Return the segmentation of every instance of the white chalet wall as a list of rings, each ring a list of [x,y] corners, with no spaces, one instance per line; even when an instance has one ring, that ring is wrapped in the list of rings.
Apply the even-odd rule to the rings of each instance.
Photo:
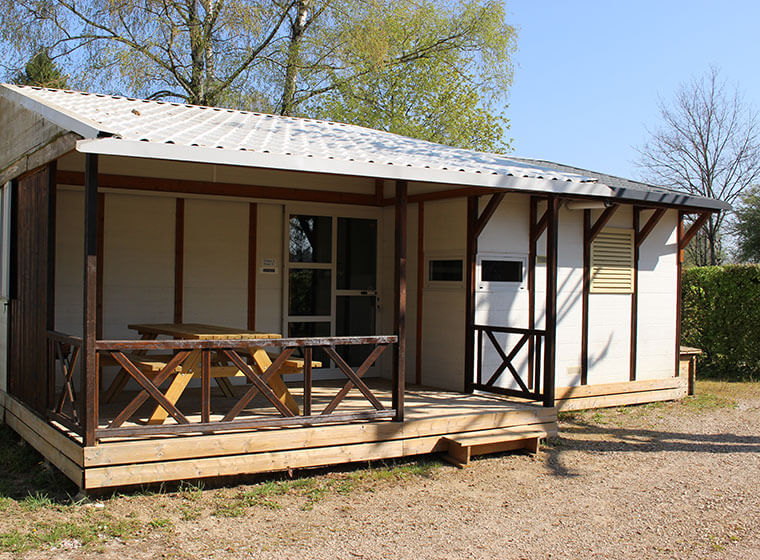
[[[82,189],[75,190],[58,188],[56,195],[55,293],[55,327],[57,331],[76,336],[83,336],[83,288],[84,258],[84,197]]]
[[[184,244],[184,259],[183,322],[189,322],[226,325],[247,328],[249,206],[246,202],[215,200],[187,199],[185,203]]]
[[[129,323],[173,322],[174,306],[175,201],[171,198],[126,195],[108,192],[105,196],[103,307],[103,336],[107,339],[127,339],[136,337],[136,333],[126,328]]]
[[[677,233],[676,226],[678,218],[677,210],[669,210],[663,217],[641,246],[640,253],[638,281],[639,289],[638,309],[639,313],[638,326],[637,379],[645,379],[670,377],[675,373],[676,347],[675,333],[677,298],[676,290],[677,280]],[[650,217],[650,211],[642,214],[642,224]]]
[[[464,282],[456,287],[435,287],[425,286],[423,290],[423,333],[422,356],[422,384],[450,390],[463,390],[464,386],[463,368],[464,364],[465,332],[465,290]],[[466,198],[431,202],[425,203],[424,238],[426,259],[433,257],[456,257],[464,260],[466,245]],[[409,328],[414,329],[413,322]]]

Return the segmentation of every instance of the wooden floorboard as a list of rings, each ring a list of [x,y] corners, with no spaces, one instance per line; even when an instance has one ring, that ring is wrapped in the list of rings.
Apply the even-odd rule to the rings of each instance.
[[[156,435],[137,438],[115,438],[92,447],[83,448],[12,399],[8,400],[6,416],[26,439],[35,442],[39,451],[85,489],[115,487],[184,479],[260,473],[291,469],[408,456],[448,450],[442,436],[496,428],[541,429],[556,435],[556,409],[489,395],[469,395],[414,386],[406,392],[406,422],[377,421],[309,427],[271,428],[215,434],[178,436]],[[314,392],[314,404],[326,405],[343,384],[338,382],[320,383]],[[359,391],[352,391],[337,411],[359,410],[369,405]],[[382,402],[390,404],[390,385],[384,380],[367,380]],[[199,389],[189,389],[180,401],[183,412],[190,409],[190,421],[197,421],[192,412],[193,401],[199,403]],[[131,397],[128,393],[121,402],[104,407],[100,419],[101,426],[106,425]],[[212,403],[221,415],[230,400],[218,394]],[[247,414],[259,413],[266,404],[260,401],[250,404]],[[293,392],[297,399],[303,398],[301,391],[294,387]],[[146,418],[152,407],[148,404],[145,408]],[[237,395],[248,388],[238,386]]]

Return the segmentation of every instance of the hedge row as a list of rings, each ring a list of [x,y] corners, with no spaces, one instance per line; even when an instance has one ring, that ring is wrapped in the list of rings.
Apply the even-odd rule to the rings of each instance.
[[[700,376],[718,377],[734,380],[760,380],[760,265],[726,265],[728,266],[698,267],[683,270],[682,281],[683,314],[682,319],[682,344],[699,348],[703,350],[698,369]]]

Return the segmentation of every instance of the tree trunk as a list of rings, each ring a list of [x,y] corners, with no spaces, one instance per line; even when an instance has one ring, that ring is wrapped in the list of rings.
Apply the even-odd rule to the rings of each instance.
[[[297,11],[296,16],[291,26],[291,31],[288,49],[288,55],[285,74],[285,80],[284,84],[280,110],[280,115],[291,115],[295,107],[295,97],[296,85],[300,60],[301,42],[306,28],[307,16],[308,10],[310,6],[310,0],[298,0],[296,7]]]

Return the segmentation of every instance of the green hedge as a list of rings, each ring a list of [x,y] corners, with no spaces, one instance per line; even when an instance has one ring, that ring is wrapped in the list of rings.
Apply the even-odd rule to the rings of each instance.
[[[760,380],[760,265],[729,265],[727,266],[697,267],[684,270],[682,280],[683,313],[682,318],[682,344],[702,349],[705,353],[700,358],[698,372],[700,376],[718,377],[735,380]]]

